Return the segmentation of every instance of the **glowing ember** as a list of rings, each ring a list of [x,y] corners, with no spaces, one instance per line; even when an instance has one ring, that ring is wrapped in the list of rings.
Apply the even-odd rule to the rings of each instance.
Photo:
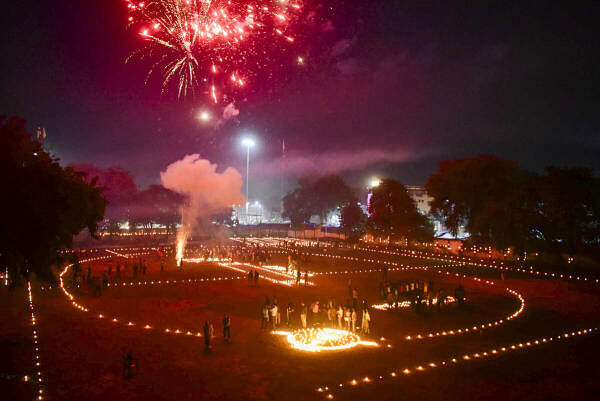
[[[301,329],[293,332],[277,331],[273,334],[283,335],[287,335],[287,339],[293,348],[301,350],[315,352],[335,350],[346,349],[354,347],[358,345],[373,346],[378,346],[376,342],[362,341],[357,334],[347,331],[327,328],[321,329],[314,329]]]

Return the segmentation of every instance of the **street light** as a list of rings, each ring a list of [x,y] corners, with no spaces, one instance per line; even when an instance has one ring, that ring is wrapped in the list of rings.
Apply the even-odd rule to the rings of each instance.
[[[211,119],[211,116],[209,112],[207,111],[201,111],[198,116],[198,117],[200,120],[205,122]]]
[[[253,139],[249,138],[245,138],[242,140],[242,144],[247,147],[247,159],[246,180],[246,219],[248,219],[248,215],[249,195],[249,162],[250,148],[255,146],[255,142]]]
[[[374,188],[380,185],[381,184],[381,180],[379,178],[375,177],[373,177],[370,181],[369,186],[370,188]]]

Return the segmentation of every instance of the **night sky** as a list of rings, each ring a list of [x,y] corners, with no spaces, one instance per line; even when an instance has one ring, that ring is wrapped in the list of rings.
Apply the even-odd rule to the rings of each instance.
[[[292,187],[295,177],[315,171],[341,173],[352,185],[363,186],[371,175],[392,176],[407,184],[423,184],[441,161],[490,153],[519,162],[526,169],[541,171],[546,165],[600,167],[600,2],[456,1],[305,1],[314,18],[298,26],[296,43],[283,47],[264,45],[271,55],[271,68],[255,71],[246,88],[231,98],[240,114],[216,127],[201,123],[196,117],[201,109],[219,115],[226,103],[216,108],[205,93],[179,101],[173,91],[161,95],[157,83],[143,84],[147,65],[124,63],[128,55],[140,46],[140,36],[127,29],[125,1],[22,1],[5,3],[2,14],[2,52],[0,113],[25,118],[31,131],[40,124],[48,130],[48,147],[66,163],[88,162],[103,167],[118,165],[133,173],[140,188],[159,181],[159,172],[188,153],[198,153],[223,167],[231,165],[245,172],[245,152],[239,142],[243,133],[252,133],[260,144],[252,153],[258,191],[279,187],[281,142],[284,138],[288,153],[286,187]],[[295,62],[299,55],[307,59],[303,67]]]

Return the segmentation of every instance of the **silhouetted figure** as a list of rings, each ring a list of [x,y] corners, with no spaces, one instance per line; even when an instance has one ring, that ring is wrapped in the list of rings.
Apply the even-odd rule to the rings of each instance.
[[[124,358],[123,365],[123,379],[127,380],[133,377],[133,369],[135,368],[136,364],[131,352],[128,352]]]
[[[231,324],[230,317],[226,314],[223,319],[223,335],[225,343],[230,341],[231,334],[230,330]]]
[[[456,289],[455,288],[454,297],[456,298],[459,307],[464,305],[465,296],[466,294],[464,289],[460,283]]]
[[[208,321],[207,320],[204,324],[203,328],[204,334],[205,350],[210,350],[210,346],[213,333],[214,330],[212,324]]]

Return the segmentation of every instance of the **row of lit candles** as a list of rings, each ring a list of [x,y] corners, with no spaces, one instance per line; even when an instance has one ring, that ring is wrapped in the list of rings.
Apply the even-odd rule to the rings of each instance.
[[[496,269],[504,271],[512,271],[551,278],[567,279],[577,281],[587,281],[600,283],[600,279],[565,273],[554,273],[535,270],[531,267],[530,269],[506,267],[502,261],[493,260],[489,263],[485,263],[480,260],[478,262],[476,259],[462,256],[446,255],[431,252],[425,252],[413,250],[399,251],[392,251],[366,247],[346,247],[349,249],[354,249],[363,251],[376,252],[385,254],[430,260],[442,261],[446,262],[457,263],[464,266],[466,265]],[[327,255],[348,260],[361,260],[359,258],[335,255]],[[313,253],[314,256],[326,256],[326,254],[321,254]],[[386,264],[392,264],[394,263],[383,261],[379,262]],[[368,261],[368,259],[361,259],[364,261]],[[271,246],[275,245],[267,244]]]
[[[598,327],[566,332],[554,337],[543,337],[503,346],[498,346],[493,348],[488,351],[481,351],[476,353],[466,354],[461,356],[456,355],[449,359],[437,362],[422,363],[414,367],[400,369],[389,372],[384,375],[379,375],[374,378],[367,376],[350,380],[346,383],[353,387],[362,384],[370,383],[374,381],[381,382],[387,378],[395,378],[417,372],[423,372],[429,369],[454,365],[460,362],[474,360],[493,356],[523,349],[527,349],[544,344],[592,333],[598,331]],[[336,385],[318,387],[316,391],[322,393],[327,393],[326,399],[334,399],[333,392],[337,389],[345,387],[343,382]]]
[[[480,259],[478,260],[474,258],[464,256],[446,255],[438,253],[426,252],[415,250],[395,251],[383,250],[378,248],[362,247],[346,247],[346,248],[394,255],[431,260],[443,261],[456,263],[461,262],[474,266],[491,268],[508,271],[514,271],[522,273],[526,273],[539,276],[567,279],[600,283],[600,279],[596,279],[583,276],[574,276],[567,273],[551,273],[534,270],[532,266],[530,269],[505,267],[502,261],[493,260],[489,263],[485,263]],[[296,243],[303,243],[299,239]],[[344,257],[351,259],[351,257]]]
[[[567,279],[577,281],[587,281],[600,283],[600,279],[565,273],[554,273],[535,270],[532,267],[528,269],[522,268],[504,266],[502,261],[493,260],[489,263],[485,263],[480,260],[478,261],[473,258],[424,252],[420,251],[403,251],[399,252],[393,251],[383,250],[376,248],[355,248],[364,251],[378,252],[386,254],[425,259],[458,263],[464,266],[466,265],[496,269],[504,271],[513,271],[538,276],[542,276],[552,278]]]
[[[44,400],[44,383],[42,377],[40,356],[39,347],[38,336],[37,323],[37,319],[34,307],[32,293],[31,284],[28,280],[28,296],[29,308],[31,315],[32,329],[33,335],[33,359],[35,367],[33,368],[36,372],[36,376],[34,380],[37,388],[36,397],[37,400]],[[24,380],[29,382],[29,377],[25,375]]]

